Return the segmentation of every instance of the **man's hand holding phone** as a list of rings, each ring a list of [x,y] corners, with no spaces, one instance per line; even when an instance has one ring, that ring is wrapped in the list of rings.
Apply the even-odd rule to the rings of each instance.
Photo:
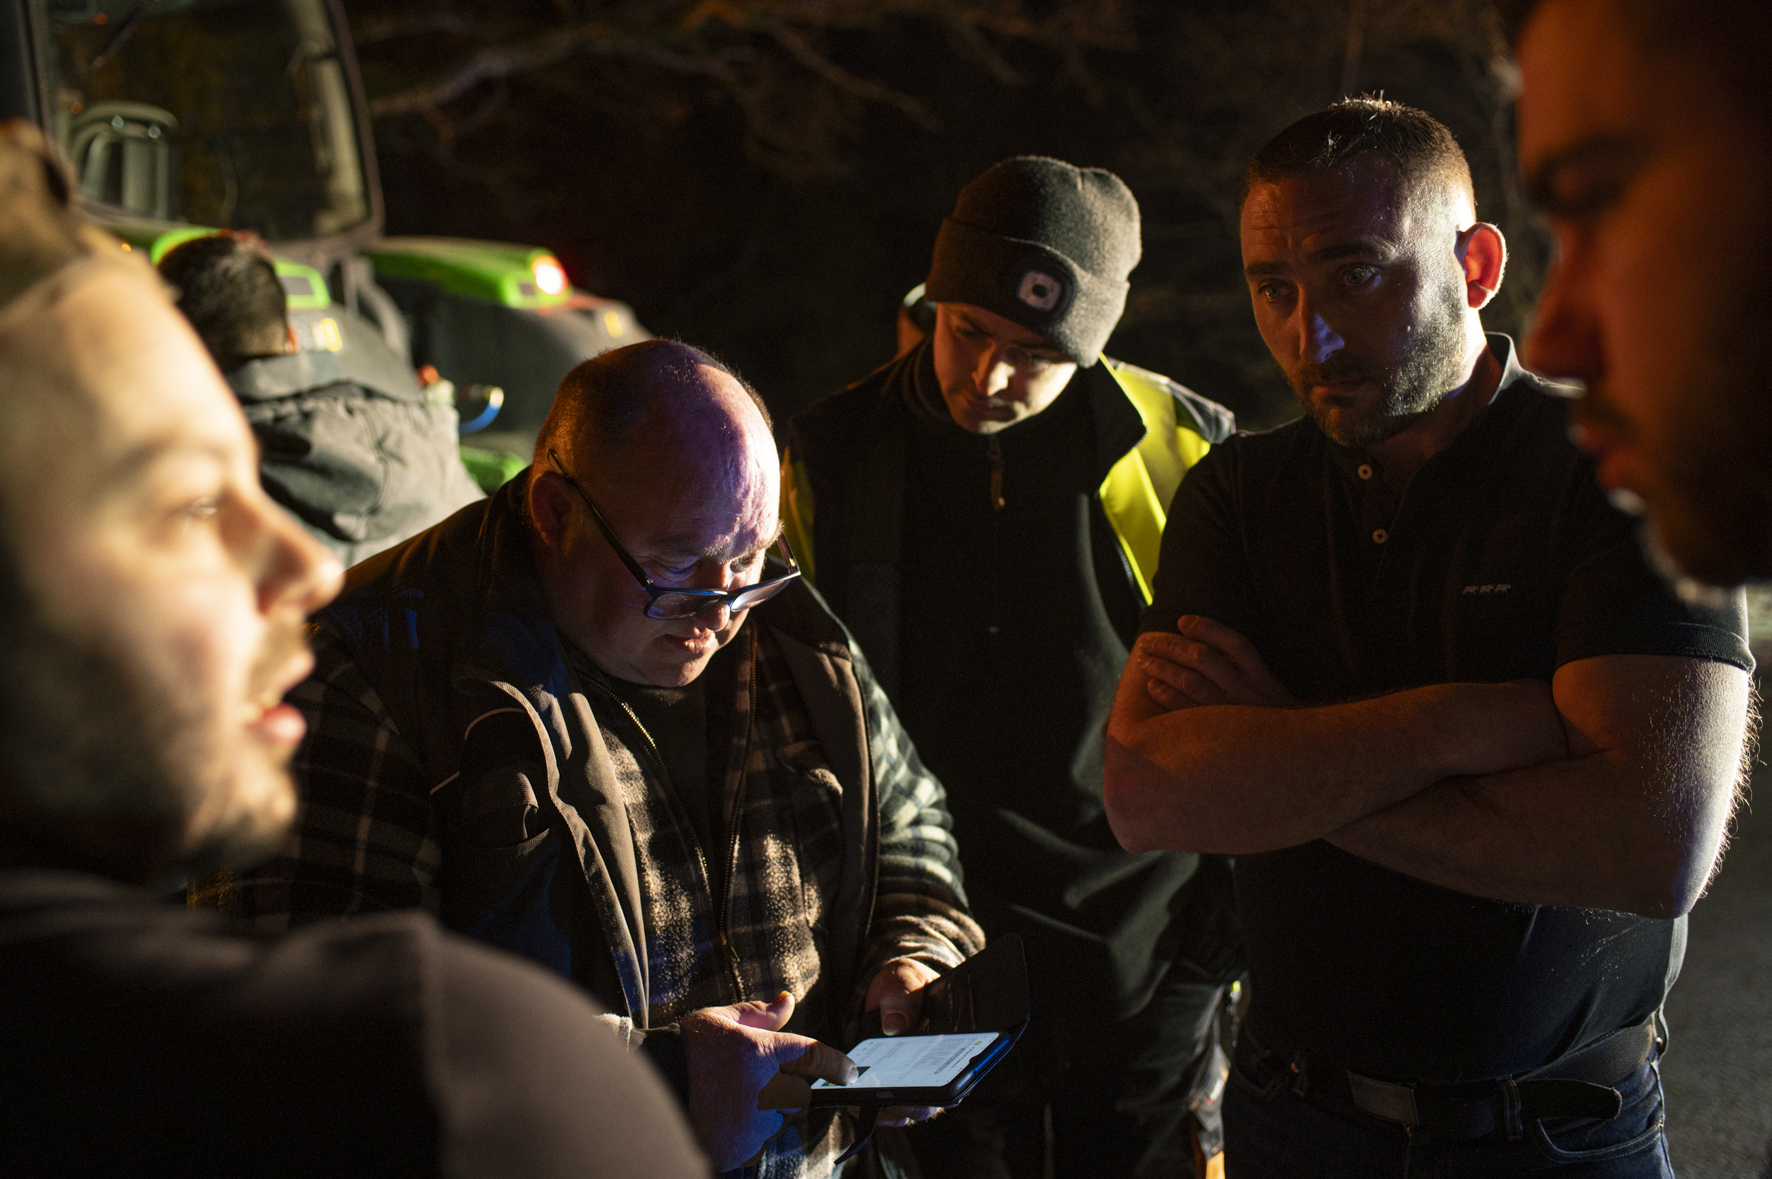
[[[821,1078],[839,1086],[850,1084],[859,1076],[856,1066],[841,1051],[813,1039],[779,1031],[792,1015],[796,1001],[786,991],[772,1003],[748,1002],[696,1011],[680,1020],[688,1061],[689,1085],[688,1114],[697,1139],[718,1172],[739,1167],[754,1157],[783,1126],[783,1110],[804,1109],[809,1102],[809,1080]]]
[[[880,1010],[881,1028],[888,1037],[916,1028],[920,1022],[923,988],[941,976],[935,968],[921,961],[910,959],[898,959],[886,964],[871,982],[864,1005],[864,1011]],[[881,1111],[879,1125],[902,1126],[929,1119],[940,1112],[940,1107],[917,1107],[893,1106]]]

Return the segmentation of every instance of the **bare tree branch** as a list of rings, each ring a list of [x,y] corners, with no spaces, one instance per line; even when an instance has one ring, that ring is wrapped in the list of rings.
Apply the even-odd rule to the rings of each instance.
[[[838,89],[857,98],[894,107],[907,117],[932,131],[939,129],[939,122],[929,112],[925,103],[881,83],[859,77],[843,69],[813,47],[803,35],[787,24],[776,22],[770,29],[770,33],[797,62]]]
[[[770,45],[829,92],[863,105],[887,106],[929,131],[939,126],[923,99],[843,67],[814,38],[825,32],[866,32],[902,20],[940,23],[1000,84],[1019,84],[1022,78],[993,42],[1029,44],[1057,52],[1086,90],[1094,83],[1080,56],[1083,49],[1130,50],[1135,44],[1118,0],[1066,0],[1041,17],[1030,16],[1018,0],[673,0],[629,0],[601,7],[598,17],[538,32],[511,22],[498,31],[450,12],[367,20],[355,32],[359,46],[441,36],[474,43],[472,50],[435,75],[376,96],[369,106],[377,119],[419,112],[436,126],[441,110],[483,84],[551,70],[579,57],[619,58],[716,80],[742,110],[755,140],[789,155],[803,155],[822,146],[791,125],[793,104],[777,112],[767,97],[785,83],[757,53],[750,68],[742,67],[734,51]],[[802,102],[800,115],[828,119],[831,112],[811,110]]]

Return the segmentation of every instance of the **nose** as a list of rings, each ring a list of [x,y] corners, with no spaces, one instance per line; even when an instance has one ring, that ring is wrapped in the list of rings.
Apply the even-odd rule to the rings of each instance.
[[[731,607],[729,601],[721,601],[712,604],[691,618],[695,628],[715,631],[723,630],[731,621]]]
[[[1304,320],[1303,358],[1307,363],[1322,364],[1345,347],[1345,342],[1319,313],[1301,304],[1301,314]]]
[[[980,394],[987,397],[993,397],[1008,387],[1014,371],[1003,357],[999,348],[993,343],[985,348],[980,355],[974,374],[975,386]]]
[[[258,574],[259,607],[262,613],[285,610],[307,615],[319,609],[336,597],[342,586],[343,567],[335,557],[310,535],[288,514],[267,499],[259,509],[263,534],[263,554]]]
[[[1524,364],[1545,376],[1592,381],[1603,369],[1603,340],[1597,319],[1587,299],[1579,254],[1560,248],[1548,272],[1537,309],[1523,349]]]

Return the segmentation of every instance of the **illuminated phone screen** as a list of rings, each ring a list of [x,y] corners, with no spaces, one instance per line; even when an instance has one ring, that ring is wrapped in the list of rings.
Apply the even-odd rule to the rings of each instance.
[[[932,1088],[945,1086],[964,1071],[970,1062],[1003,1035],[1000,1031],[877,1038],[863,1041],[846,1054],[863,1071],[850,1088]],[[821,1079],[812,1084],[814,1089],[844,1089]]]

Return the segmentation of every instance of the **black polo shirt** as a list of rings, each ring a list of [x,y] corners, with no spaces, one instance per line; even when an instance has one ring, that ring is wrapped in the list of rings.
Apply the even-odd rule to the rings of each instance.
[[[1187,475],[1171,508],[1145,630],[1168,629],[1184,614],[1207,615],[1245,634],[1302,704],[1328,703],[1445,682],[1548,681],[1565,662],[1612,654],[1657,654],[1716,660],[1751,669],[1741,602],[1712,610],[1682,603],[1645,564],[1632,521],[1611,507],[1594,480],[1592,463],[1567,439],[1567,402],[1516,363],[1510,339],[1492,334],[1489,345],[1505,371],[1495,399],[1447,449],[1428,460],[1393,506],[1368,455],[1332,443],[1308,418],[1265,434],[1241,435],[1215,449]],[[1237,891],[1248,940],[1257,1022],[1294,1044],[1338,1059],[1359,1072],[1395,1079],[1453,1081],[1518,1073],[1653,1013],[1677,973],[1685,944],[1685,922],[1488,900],[1428,884],[1319,842],[1237,859]]]

